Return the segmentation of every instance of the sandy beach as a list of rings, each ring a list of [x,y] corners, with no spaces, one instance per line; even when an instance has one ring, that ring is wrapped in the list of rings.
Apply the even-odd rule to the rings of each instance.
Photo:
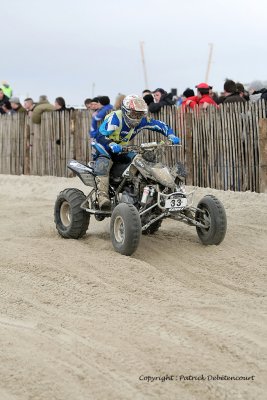
[[[195,203],[206,194],[214,194],[224,203],[228,220],[228,230],[222,245],[205,247],[200,243],[195,228],[173,221],[164,221],[158,233],[152,236],[143,236],[136,252],[129,258],[113,251],[109,233],[109,218],[99,223],[92,216],[86,236],[78,240],[65,240],[58,235],[53,220],[54,203],[59,192],[68,187],[76,187],[88,193],[78,178],[68,178],[0,175],[0,205],[1,213],[0,236],[0,343],[0,400],[126,400],[130,399],[207,400],[262,400],[266,398],[266,325],[267,194],[226,192],[209,189],[197,189]]]

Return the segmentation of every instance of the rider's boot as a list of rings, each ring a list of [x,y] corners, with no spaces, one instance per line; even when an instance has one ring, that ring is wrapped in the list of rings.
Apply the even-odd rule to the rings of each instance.
[[[109,176],[97,176],[96,179],[97,183],[98,195],[98,200],[99,208],[102,209],[110,209],[111,203],[109,197]]]

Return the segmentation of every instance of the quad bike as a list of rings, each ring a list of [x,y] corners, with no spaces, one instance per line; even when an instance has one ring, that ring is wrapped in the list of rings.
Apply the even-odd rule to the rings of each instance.
[[[92,188],[87,196],[81,191],[75,188],[64,189],[58,196],[54,208],[54,218],[57,230],[62,237],[78,239],[85,235],[89,225],[91,215],[94,215],[97,221],[101,221],[107,217],[111,217],[110,228],[110,233],[113,246],[116,251],[124,255],[132,255],[137,248],[142,234],[154,234],[160,227],[163,219],[169,218],[195,226],[200,240],[204,245],[217,245],[221,243],[225,236],[227,225],[226,213],[221,202],[214,195],[206,195],[199,202],[197,207],[193,207],[193,196],[196,188],[189,192],[186,191],[185,184],[186,171],[182,163],[177,163],[172,169],[162,163],[162,157],[166,148],[170,144],[154,142],[150,143],[144,143],[139,146],[128,146],[124,151],[136,151],[136,156],[126,164],[113,164],[110,173],[109,195],[111,202],[111,210],[100,210],[98,204],[98,192],[94,170],[94,161],[87,165],[71,159],[67,165],[82,181],[85,185]]]

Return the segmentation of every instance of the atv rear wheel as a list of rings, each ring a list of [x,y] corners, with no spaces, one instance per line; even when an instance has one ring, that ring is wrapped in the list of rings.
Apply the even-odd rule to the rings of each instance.
[[[70,188],[62,191],[58,196],[55,204],[54,211],[54,221],[58,232],[62,237],[76,239],[80,238],[85,235],[89,225],[90,218],[90,214],[80,208],[81,204],[87,199],[83,192],[75,188]]]
[[[114,209],[111,217],[110,228],[110,233],[113,246],[116,251],[124,255],[131,256],[137,248],[140,240],[141,234],[141,222],[139,214],[135,206],[131,204],[127,203],[119,203]]]
[[[219,245],[223,240],[225,236],[227,227],[227,219],[224,207],[222,203],[213,195],[207,195],[200,200],[197,207],[200,210],[197,210],[195,216],[195,220],[207,226],[207,228],[196,227],[197,233],[202,243],[206,245]]]

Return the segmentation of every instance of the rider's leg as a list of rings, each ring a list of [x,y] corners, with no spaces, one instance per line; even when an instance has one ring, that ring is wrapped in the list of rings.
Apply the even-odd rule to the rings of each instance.
[[[102,209],[106,208],[110,208],[109,189],[109,174],[112,164],[112,160],[109,158],[105,156],[100,155],[95,161],[95,167],[94,169],[97,176],[96,177],[97,186],[98,192],[98,198],[99,208]]]

